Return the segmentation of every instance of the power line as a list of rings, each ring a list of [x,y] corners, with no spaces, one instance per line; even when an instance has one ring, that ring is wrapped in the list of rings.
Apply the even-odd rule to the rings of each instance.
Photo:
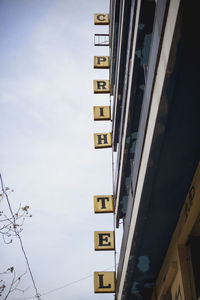
[[[13,219],[13,229],[15,233],[18,238],[20,243],[21,249],[25,258],[26,263],[28,268],[33,285],[34,288],[36,293],[34,297],[32,298],[38,298],[36,299],[41,300],[40,295],[38,292],[33,275],[32,271],[31,270],[28,258],[24,248],[22,240],[20,235],[16,228],[17,228],[16,223],[16,221],[14,213],[13,213],[11,205],[9,199],[8,194],[6,192],[6,188],[5,190],[4,185],[1,173],[0,172],[0,177],[1,187],[2,191],[6,198],[7,203],[9,208],[9,210]]]
[[[64,285],[53,289],[46,292],[40,295],[42,296],[42,297],[54,292],[55,292],[62,289],[77,283],[86,279],[93,277],[93,274],[89,274],[91,275],[88,275],[77,280],[67,283]],[[25,298],[16,298],[12,300],[24,300],[33,299],[36,297],[27,297]],[[104,269],[102,272],[110,269],[114,267],[115,266],[111,266],[111,267]]]

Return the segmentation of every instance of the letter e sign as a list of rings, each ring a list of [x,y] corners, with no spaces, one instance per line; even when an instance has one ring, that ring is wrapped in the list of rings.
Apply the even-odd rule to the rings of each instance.
[[[115,246],[114,231],[95,231],[94,234],[94,245],[95,251],[108,250],[115,250]]]

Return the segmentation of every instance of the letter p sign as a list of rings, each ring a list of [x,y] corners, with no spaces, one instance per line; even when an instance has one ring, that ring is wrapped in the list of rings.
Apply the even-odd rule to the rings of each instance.
[[[94,56],[94,68],[107,69],[109,68],[109,56]]]

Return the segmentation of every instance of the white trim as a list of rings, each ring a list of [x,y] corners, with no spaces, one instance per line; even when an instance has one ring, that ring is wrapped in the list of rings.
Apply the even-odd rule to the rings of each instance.
[[[131,88],[133,72],[134,61],[135,59],[135,55],[136,41],[138,28],[139,18],[140,8],[141,4],[141,0],[139,0],[137,4],[136,18],[134,31],[133,40],[133,45],[131,57],[130,66],[130,72],[128,69],[129,74],[129,78],[127,96],[127,102],[125,116],[124,126],[122,139],[121,148],[122,150],[120,156],[120,160],[119,175],[117,183],[116,200],[116,209],[115,214],[117,217],[117,213],[119,202],[119,195],[121,184],[122,169],[124,156],[125,142],[126,138],[126,134],[128,123],[128,116],[130,100]]]
[[[122,294],[125,281],[126,273],[128,265],[133,238],[138,212],[144,181],[150,151],[154,130],[157,115],[164,81],[172,42],[172,40],[176,22],[179,6],[180,0],[172,0],[170,3],[166,24],[161,53],[155,81],[154,91],[153,91],[151,107],[150,112],[147,129],[144,145],[144,149],[142,154],[140,170],[138,176],[138,180],[136,189],[134,205],[131,218],[130,224],[127,244],[125,252],[125,256],[123,264],[122,273],[119,287],[119,291],[117,296],[117,300],[122,300]]]
[[[109,40],[111,36],[112,37],[112,41],[110,41],[110,46],[109,48],[110,54],[109,54],[111,58],[111,55],[113,55],[114,43],[114,36],[115,22],[115,18],[116,4],[116,0],[110,0],[110,16],[111,17],[111,10],[112,12],[112,21],[111,18],[110,18],[109,31]],[[111,74],[113,73],[113,65],[112,63],[112,68],[109,70],[112,72],[109,72],[109,77],[111,83],[111,76],[112,78]],[[112,23],[112,31],[111,28],[111,21]]]
[[[119,64],[120,60],[119,59],[121,55],[121,51],[122,37],[123,26],[124,16],[124,5],[125,1],[123,0],[122,6],[122,10],[121,23],[120,34],[119,38],[120,38],[119,46],[119,50],[117,54],[117,59],[115,60],[119,63],[117,65],[117,69],[115,73],[116,74],[117,74],[116,82],[115,87],[115,93],[113,94],[118,95],[118,91],[119,75],[119,70],[120,62]],[[116,110],[117,106],[118,97],[115,97],[115,107],[114,107],[115,109],[113,113],[113,119],[116,114]]]

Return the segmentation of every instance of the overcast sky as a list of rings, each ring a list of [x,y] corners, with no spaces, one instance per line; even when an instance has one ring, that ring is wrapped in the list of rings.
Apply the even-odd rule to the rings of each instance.
[[[109,0],[0,0],[0,142],[0,169],[5,185],[14,190],[9,196],[13,210],[17,209],[19,203],[30,206],[30,211],[33,217],[25,222],[22,238],[37,288],[43,299],[57,300],[106,300],[113,299],[113,294],[93,294],[93,271],[114,270],[114,251],[94,251],[93,231],[102,230],[113,230],[113,214],[94,215],[93,210],[93,195],[112,194],[112,172],[111,149],[94,150],[93,133],[111,131],[111,122],[93,122],[93,105],[109,105],[109,95],[93,95],[93,79],[108,79],[108,70],[93,70],[93,55],[109,55],[109,49],[105,47],[94,47],[93,42],[94,33],[108,33],[108,26],[93,26],[93,13],[109,13]],[[0,272],[11,266],[15,267],[18,274],[28,270],[17,238],[11,245],[5,245],[1,239],[0,255],[1,259]],[[28,272],[21,282],[21,289],[27,289],[25,293],[15,292],[9,298],[10,300],[34,297],[35,293]],[[117,250],[119,253],[120,229],[117,233]],[[53,292],[50,291],[66,285],[66,287]]]

